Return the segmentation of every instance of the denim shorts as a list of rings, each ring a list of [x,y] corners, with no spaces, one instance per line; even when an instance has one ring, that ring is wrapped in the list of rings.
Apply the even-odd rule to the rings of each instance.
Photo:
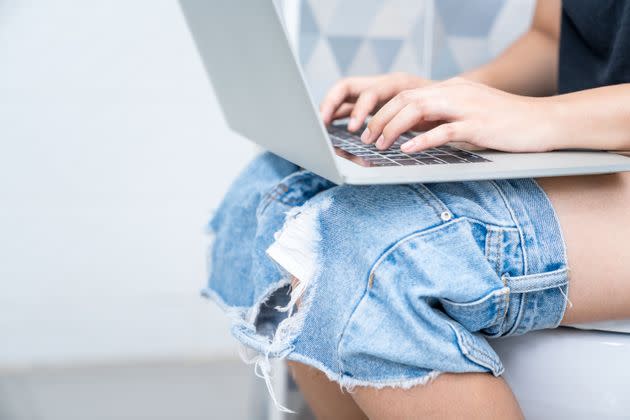
[[[504,366],[487,340],[560,325],[567,303],[568,271],[564,242],[554,210],[542,189],[531,179],[380,186],[337,186],[268,152],[255,159],[235,182],[209,225],[215,237],[210,255],[209,283],[203,294],[218,303],[233,318],[232,334],[262,363],[276,357],[301,362],[319,369],[343,387],[365,386],[406,388],[425,383],[443,372],[488,372],[501,376]]]

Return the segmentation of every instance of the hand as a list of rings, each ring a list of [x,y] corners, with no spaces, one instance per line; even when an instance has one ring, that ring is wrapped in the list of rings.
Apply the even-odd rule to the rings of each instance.
[[[552,150],[553,131],[558,124],[553,124],[551,103],[542,98],[525,97],[512,94],[459,78],[421,88],[404,91],[398,94],[378,111],[371,120],[362,136],[363,143],[376,143],[377,148],[383,150],[388,148],[397,140],[400,135],[421,123],[440,122],[437,126],[405,143],[401,148],[405,153],[412,153],[439,146],[454,141],[462,141],[486,148],[511,152],[539,152]]]
[[[352,77],[341,80],[331,88],[320,107],[320,112],[324,122],[327,126],[337,119],[351,117],[347,129],[353,132],[359,129],[364,123],[367,117],[379,107],[403,91],[429,85],[432,81],[404,73],[392,73],[384,75],[369,77]]]

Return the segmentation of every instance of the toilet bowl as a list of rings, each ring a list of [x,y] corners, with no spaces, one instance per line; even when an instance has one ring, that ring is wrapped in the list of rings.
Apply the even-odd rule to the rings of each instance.
[[[562,327],[557,329],[533,332],[523,336],[503,338],[491,343],[503,361],[505,368],[505,378],[513,390],[527,419],[559,419],[630,418],[630,320],[576,326],[572,328]]]

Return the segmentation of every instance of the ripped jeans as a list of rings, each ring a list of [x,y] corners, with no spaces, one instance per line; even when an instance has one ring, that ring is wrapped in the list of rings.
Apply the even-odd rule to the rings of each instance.
[[[258,361],[281,357],[313,366],[344,387],[360,386],[405,388],[424,383],[443,372],[488,372],[501,376],[504,365],[486,340],[558,326],[565,311],[568,282],[568,271],[564,243],[555,213],[543,190],[532,179],[381,186],[337,186],[268,152],[254,160],[236,181],[209,226],[216,237],[211,251],[209,283],[203,294],[218,303],[233,319],[232,333],[238,341],[257,354]],[[293,277],[298,278],[298,287],[289,288]]]

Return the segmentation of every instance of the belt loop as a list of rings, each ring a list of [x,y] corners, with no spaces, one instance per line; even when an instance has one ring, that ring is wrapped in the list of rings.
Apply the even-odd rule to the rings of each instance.
[[[563,286],[568,284],[568,268],[563,268],[558,270],[542,273],[511,277],[507,273],[502,276],[505,285],[510,288],[511,293],[524,293],[544,290]]]

